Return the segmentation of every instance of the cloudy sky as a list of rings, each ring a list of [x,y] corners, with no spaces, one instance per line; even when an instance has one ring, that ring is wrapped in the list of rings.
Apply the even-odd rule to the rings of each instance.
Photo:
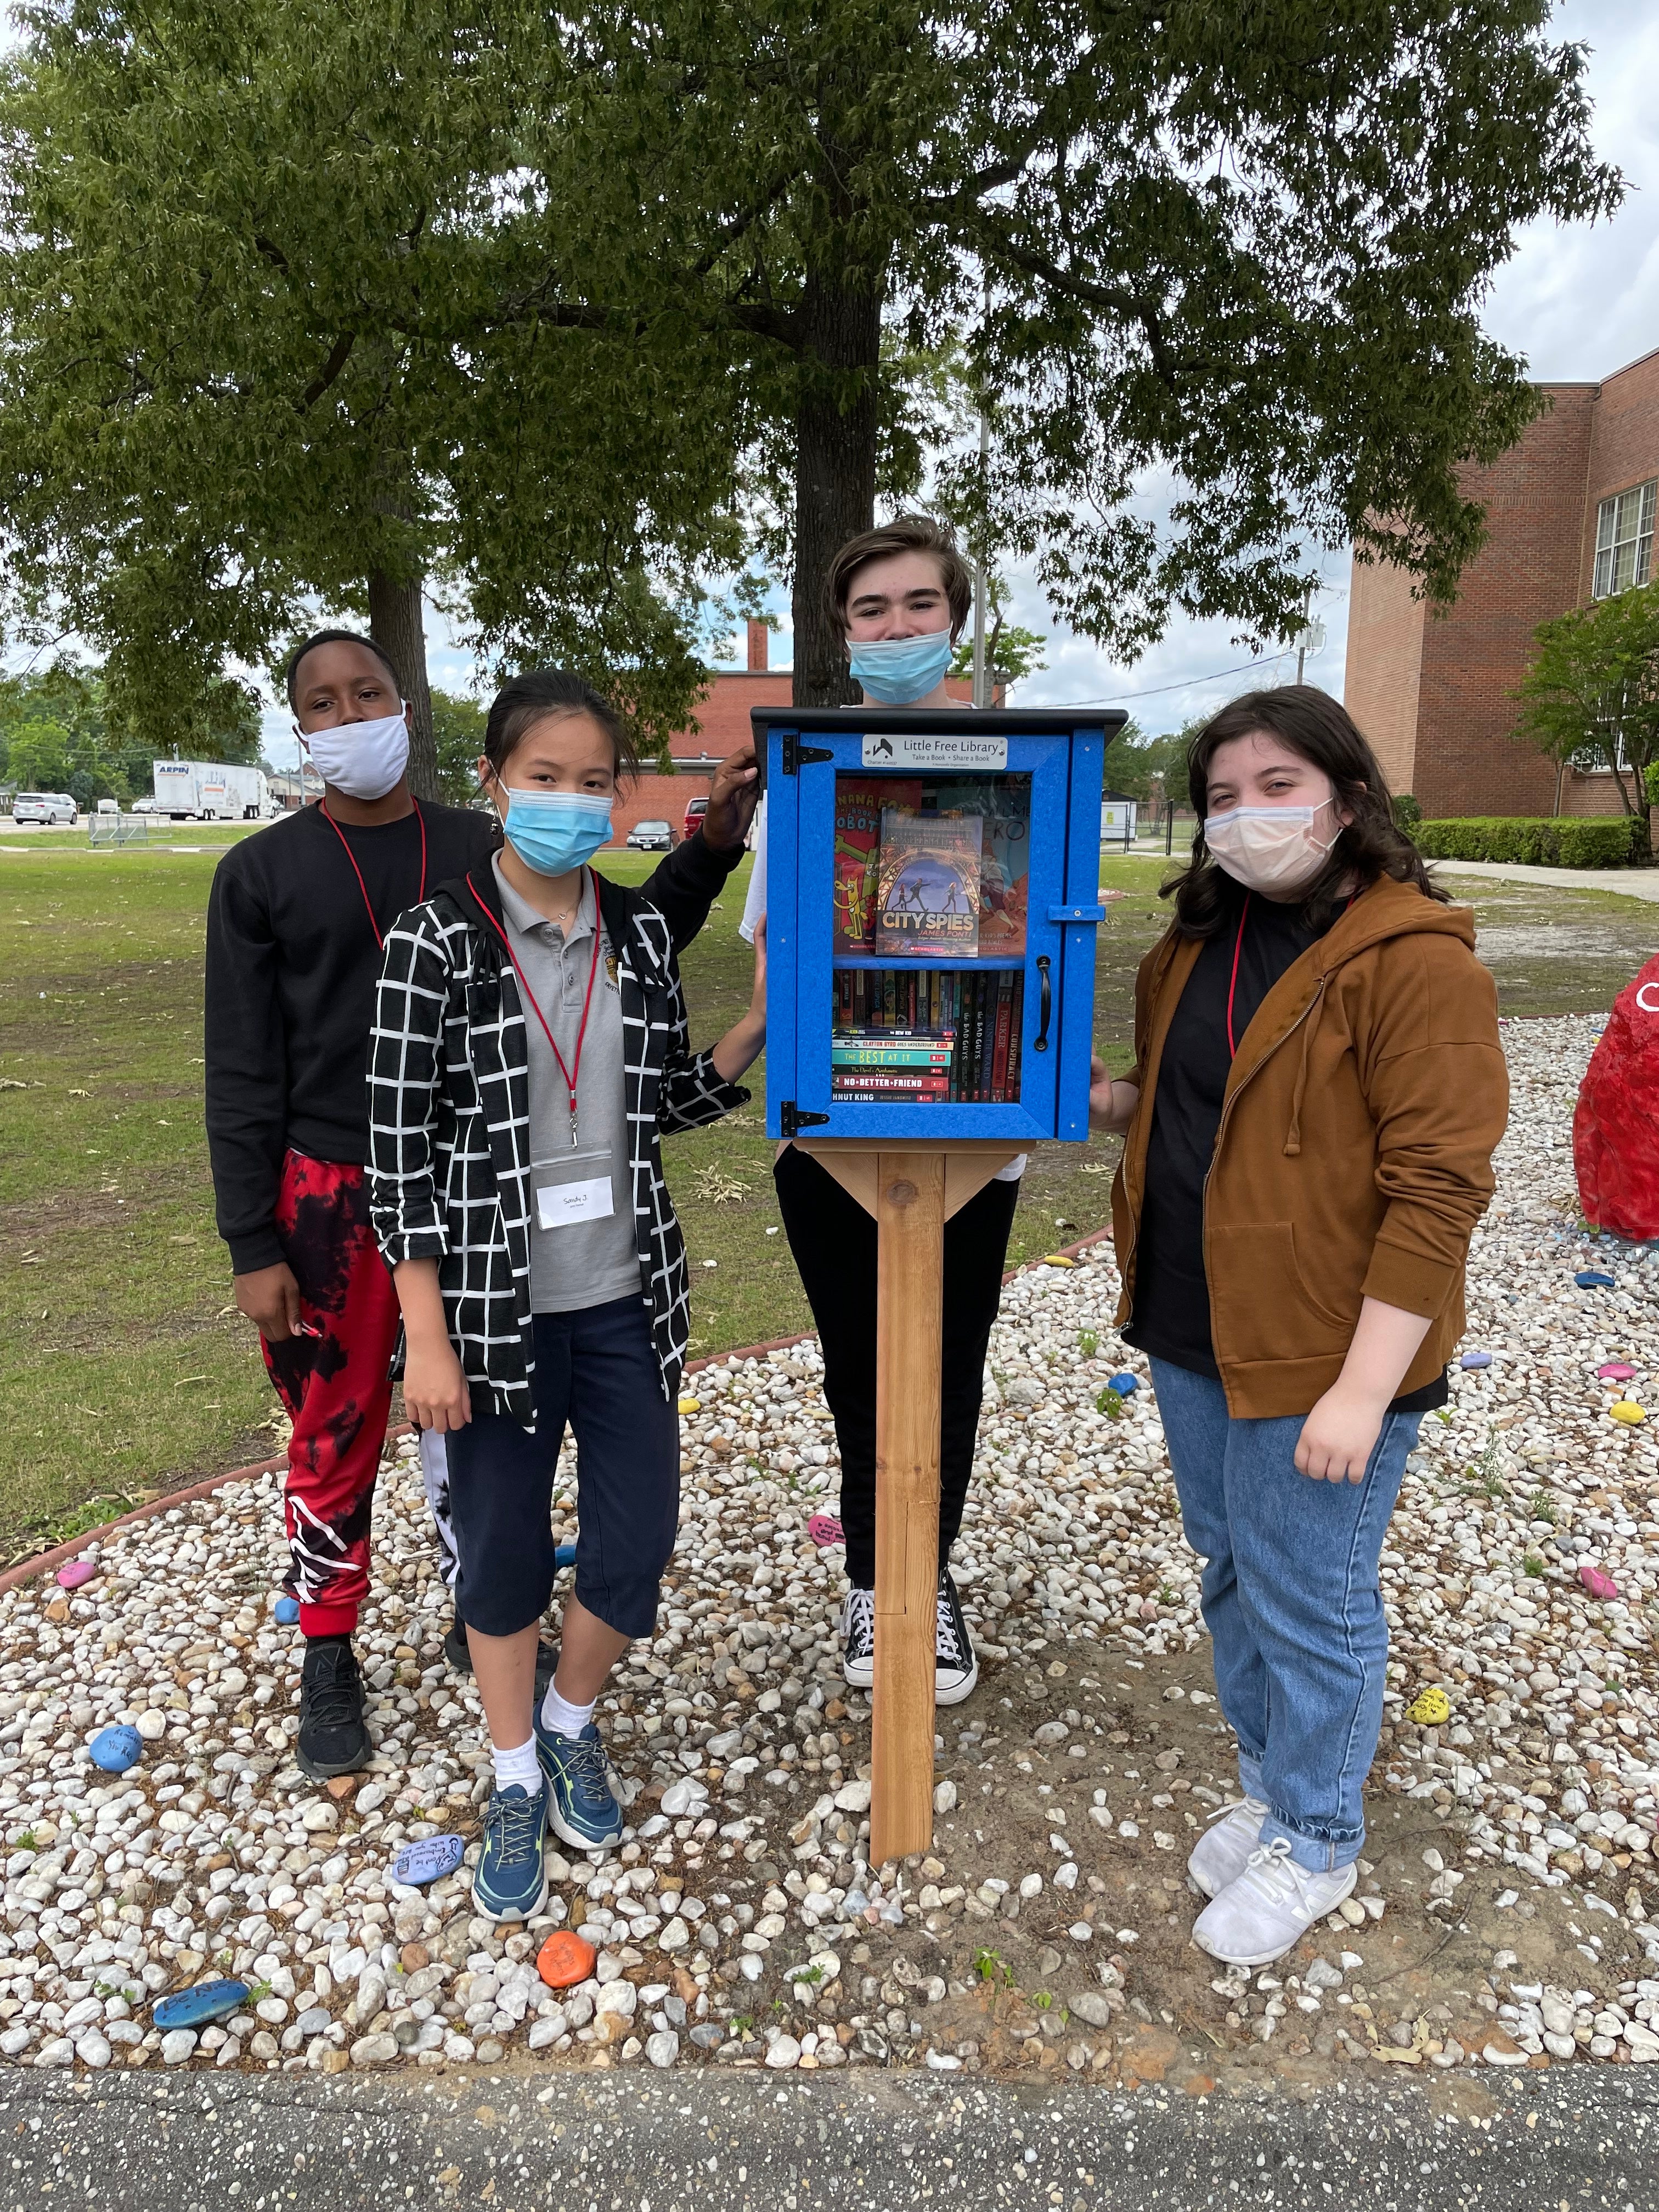
[[[1588,74],[1597,152],[1622,168],[1632,189],[1614,221],[1595,230],[1539,224],[1523,233],[1487,300],[1484,320],[1492,334],[1527,359],[1532,374],[1543,380],[1594,380],[1659,345],[1659,13],[1651,0],[1565,0],[1553,18],[1556,35],[1591,47]],[[1047,671],[1022,686],[1018,696],[1031,704],[1088,701],[1126,704],[1151,732],[1171,729],[1251,684],[1293,673],[1293,659],[1238,672],[1245,654],[1231,641],[1225,624],[1177,622],[1164,640],[1132,667],[1115,666],[1091,642],[1056,630],[1039,591],[1015,576],[1013,618],[1048,636]],[[1328,586],[1319,610],[1328,629],[1325,650],[1309,665],[1309,678],[1340,692],[1345,646],[1348,562],[1346,551],[1332,551],[1322,562]],[[481,692],[478,672],[434,609],[430,614],[432,681],[457,692]],[[295,754],[286,713],[273,707],[265,718],[271,758],[289,763]],[[779,603],[785,629],[772,643],[775,662],[790,656],[787,607]]]

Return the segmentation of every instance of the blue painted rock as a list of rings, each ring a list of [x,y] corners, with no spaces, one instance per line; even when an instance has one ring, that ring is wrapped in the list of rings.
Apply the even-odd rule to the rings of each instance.
[[[93,1764],[104,1771],[122,1774],[137,1764],[142,1754],[143,1740],[137,1728],[125,1724],[106,1727],[94,1737],[88,1747],[88,1755]]]
[[[300,1616],[300,1601],[292,1596],[283,1595],[276,1601],[273,1609],[273,1617],[279,1625],[288,1626],[296,1624]]]
[[[1466,1370],[1484,1370],[1492,1364],[1492,1355],[1490,1352],[1482,1350],[1473,1350],[1464,1353],[1460,1359],[1460,1367]]]
[[[577,1547],[573,1544],[556,1546],[555,1559],[556,1569],[561,1570],[574,1565]]]
[[[1610,1274],[1598,1270],[1586,1269],[1578,1271],[1574,1275],[1575,1284],[1579,1287],[1615,1287],[1615,1279]]]
[[[417,1841],[404,1847],[392,1862],[392,1878],[401,1885],[416,1887],[436,1881],[454,1872],[462,1862],[465,1847],[462,1837],[451,1833]]]
[[[238,2012],[250,1993],[249,1985],[239,1979],[222,1978],[204,1983],[161,2001],[155,2006],[152,2015],[155,2027],[164,2033],[178,2029],[199,2029]]]
[[[1123,1371],[1110,1376],[1107,1387],[1121,1396],[1127,1396],[1139,1388],[1138,1376],[1127,1371]]]

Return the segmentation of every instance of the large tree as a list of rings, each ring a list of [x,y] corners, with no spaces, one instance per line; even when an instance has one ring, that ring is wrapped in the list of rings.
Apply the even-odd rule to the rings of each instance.
[[[1479,331],[1481,291],[1523,221],[1595,216],[1619,191],[1589,151],[1579,54],[1548,44],[1547,0],[1367,0],[1338,11],[1279,0],[1236,11],[1205,0],[640,0],[548,11],[521,0],[406,0],[392,15],[368,0],[38,0],[1,114],[10,199],[0,322],[0,500],[15,591],[108,642],[112,677],[143,706],[233,653],[257,660],[310,599],[363,607],[393,654],[412,663],[423,580],[441,579],[501,653],[549,653],[620,677],[647,736],[670,727],[696,694],[698,576],[737,562],[747,544],[793,574],[797,698],[833,702],[851,690],[821,583],[834,546],[925,484],[965,522],[976,555],[1033,562],[1059,618],[1131,656],[1180,609],[1273,637],[1300,619],[1316,547],[1352,539],[1446,594],[1480,533],[1455,468],[1500,452],[1535,410],[1520,365]],[[960,429],[964,401],[990,424],[986,459]],[[420,696],[420,773],[434,774]]]

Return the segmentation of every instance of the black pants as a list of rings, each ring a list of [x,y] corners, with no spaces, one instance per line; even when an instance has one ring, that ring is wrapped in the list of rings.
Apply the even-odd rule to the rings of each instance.
[[[835,1420],[842,1464],[841,1516],[845,1533],[848,1579],[858,1588],[874,1587],[875,1559],[877,1226],[875,1221],[816,1160],[793,1146],[778,1158],[774,1172],[783,1224],[817,1323],[824,1364],[823,1393]],[[992,1181],[946,1223],[944,1233],[939,1559],[943,1566],[960,1528],[970,1479],[989,1334],[998,1311],[1001,1279],[1019,1185]]]

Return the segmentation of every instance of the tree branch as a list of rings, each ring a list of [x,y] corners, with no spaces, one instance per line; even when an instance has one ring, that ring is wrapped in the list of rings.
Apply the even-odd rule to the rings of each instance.
[[[343,371],[355,347],[356,337],[356,332],[346,332],[337,338],[322,369],[305,391],[297,410],[302,413],[308,410],[329,389]]]

